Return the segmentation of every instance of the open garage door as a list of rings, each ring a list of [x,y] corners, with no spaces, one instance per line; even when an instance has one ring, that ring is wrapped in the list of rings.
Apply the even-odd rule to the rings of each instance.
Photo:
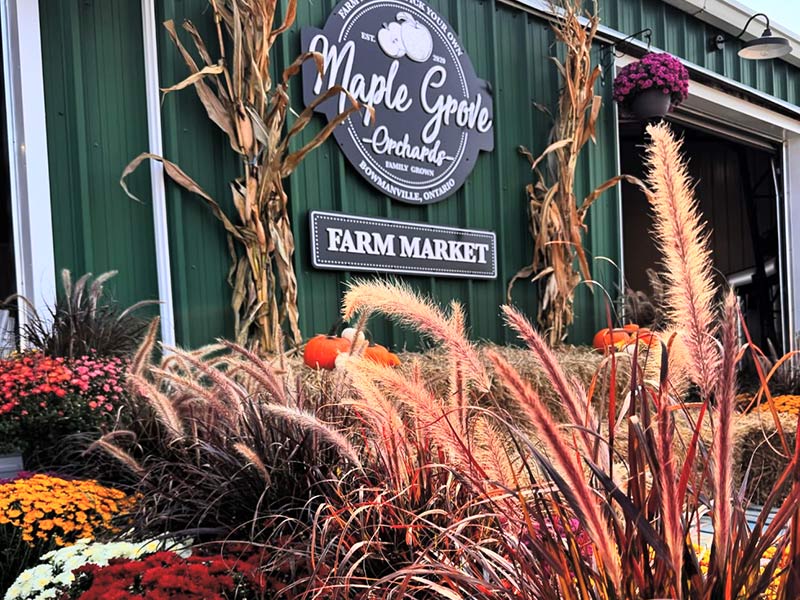
[[[784,244],[785,218],[781,185],[781,146],[768,139],[717,125],[704,126],[702,122],[686,114],[671,118],[673,128],[684,139],[683,148],[689,163],[689,171],[697,185],[696,194],[703,219],[708,222],[713,261],[719,283],[732,286],[739,297],[746,323],[754,342],[766,351],[772,347],[780,356],[787,347]],[[652,225],[645,197],[636,187],[626,183],[622,189],[623,238],[626,283],[630,289],[653,293],[648,275],[650,269],[658,270],[660,256],[649,233]],[[643,177],[644,126],[640,122],[620,121],[620,159],[622,172]]]

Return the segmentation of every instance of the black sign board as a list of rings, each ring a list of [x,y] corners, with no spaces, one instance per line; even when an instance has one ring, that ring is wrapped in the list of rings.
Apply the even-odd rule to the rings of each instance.
[[[371,122],[368,108],[352,116],[334,130],[334,136],[346,157],[361,175],[388,196],[411,204],[427,204],[440,201],[458,191],[475,165],[479,152],[493,150],[493,104],[488,82],[478,79],[469,58],[451,27],[442,17],[422,0],[343,0],[334,8],[323,29],[305,28],[301,33],[303,51],[320,52],[324,61],[324,74],[319,76],[314,61],[307,61],[303,67],[304,104],[309,107],[319,95],[339,84],[363,105],[374,107],[375,121]],[[349,104],[344,94],[338,94],[315,107],[330,119],[343,112]]]
[[[312,211],[310,215],[312,254],[312,262],[315,268],[326,269],[377,272],[480,279],[493,279],[497,277],[496,237],[493,232],[463,229],[355,216],[339,213]]]

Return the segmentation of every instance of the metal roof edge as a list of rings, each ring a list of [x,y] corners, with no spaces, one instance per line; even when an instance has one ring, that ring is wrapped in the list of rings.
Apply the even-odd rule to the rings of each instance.
[[[800,107],[791,103],[766,93],[679,57],[677,57],[691,73],[698,75],[705,81],[714,83],[724,88],[736,91],[755,100],[760,101],[795,119],[800,120]],[[625,48],[635,48],[643,54],[648,51],[648,45],[637,39],[628,39],[628,34],[601,24],[598,28],[597,36],[600,40],[612,43],[620,42],[625,40]],[[554,14],[551,8],[551,4],[546,0],[500,0],[501,2],[524,9],[546,18],[551,18]],[[706,4],[718,4],[737,5],[740,11],[748,11],[745,7],[730,0],[705,0]],[[703,2],[704,0],[662,0],[677,7],[677,3],[689,4],[693,2]],[[654,46],[650,50],[659,51],[665,51]],[[775,26],[772,31],[780,31]],[[797,63],[800,67],[800,54]],[[749,13],[741,12],[742,15],[747,14],[749,19]],[[800,44],[800,40],[793,47]],[[741,30],[741,25],[736,32]]]
[[[737,35],[752,15],[757,13],[759,9],[748,7],[735,0],[661,0],[666,3],[688,13],[694,17],[732,35]],[[771,20],[770,26],[774,34],[787,38],[792,48],[791,53],[780,59],[800,68],[800,35]],[[750,28],[741,38],[747,41],[756,38],[760,33],[759,28],[751,24]],[[755,21],[763,27],[764,23],[759,20]],[[750,30],[759,32],[758,34],[751,33]]]

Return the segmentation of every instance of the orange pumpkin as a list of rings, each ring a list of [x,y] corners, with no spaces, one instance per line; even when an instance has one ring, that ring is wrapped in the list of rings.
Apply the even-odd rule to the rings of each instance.
[[[335,362],[336,358],[339,354],[349,352],[351,345],[350,340],[339,337],[321,334],[316,336],[307,342],[304,351],[304,363],[311,368],[318,368],[332,370],[335,368]]]
[[[620,342],[628,342],[631,338],[631,334],[623,329],[613,329],[605,328],[597,332],[593,340],[593,348],[603,351],[610,346],[612,346]]]
[[[393,353],[389,352],[387,348],[379,344],[375,344],[368,346],[364,353],[364,357],[377,363],[386,366],[394,367],[399,365],[400,363],[399,357]]]
[[[630,323],[628,324],[624,324],[622,328],[633,336],[638,331],[642,328],[636,324]]]
[[[659,340],[657,334],[646,328],[643,328],[638,331],[638,341],[646,343],[649,347]]]

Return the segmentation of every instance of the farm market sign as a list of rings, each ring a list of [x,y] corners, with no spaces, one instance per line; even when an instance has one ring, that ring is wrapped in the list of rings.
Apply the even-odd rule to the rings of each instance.
[[[492,232],[444,227],[417,223],[377,219],[330,212],[311,211],[310,222],[313,266],[322,269],[381,272],[478,279],[493,279],[497,277],[496,238]]]
[[[412,204],[429,204],[443,200],[461,187],[475,165],[479,152],[493,150],[493,102],[488,82],[478,79],[470,60],[449,24],[422,0],[343,0],[334,9],[323,29],[306,28],[301,33],[303,51],[319,52],[324,60],[324,75],[319,74],[313,61],[307,61],[303,68],[304,104],[309,107],[319,95],[339,84],[363,105],[374,108],[374,123],[369,108],[351,116],[334,131],[334,136],[348,160],[362,176],[388,196]],[[330,120],[347,108],[347,98],[341,93],[315,107]]]

